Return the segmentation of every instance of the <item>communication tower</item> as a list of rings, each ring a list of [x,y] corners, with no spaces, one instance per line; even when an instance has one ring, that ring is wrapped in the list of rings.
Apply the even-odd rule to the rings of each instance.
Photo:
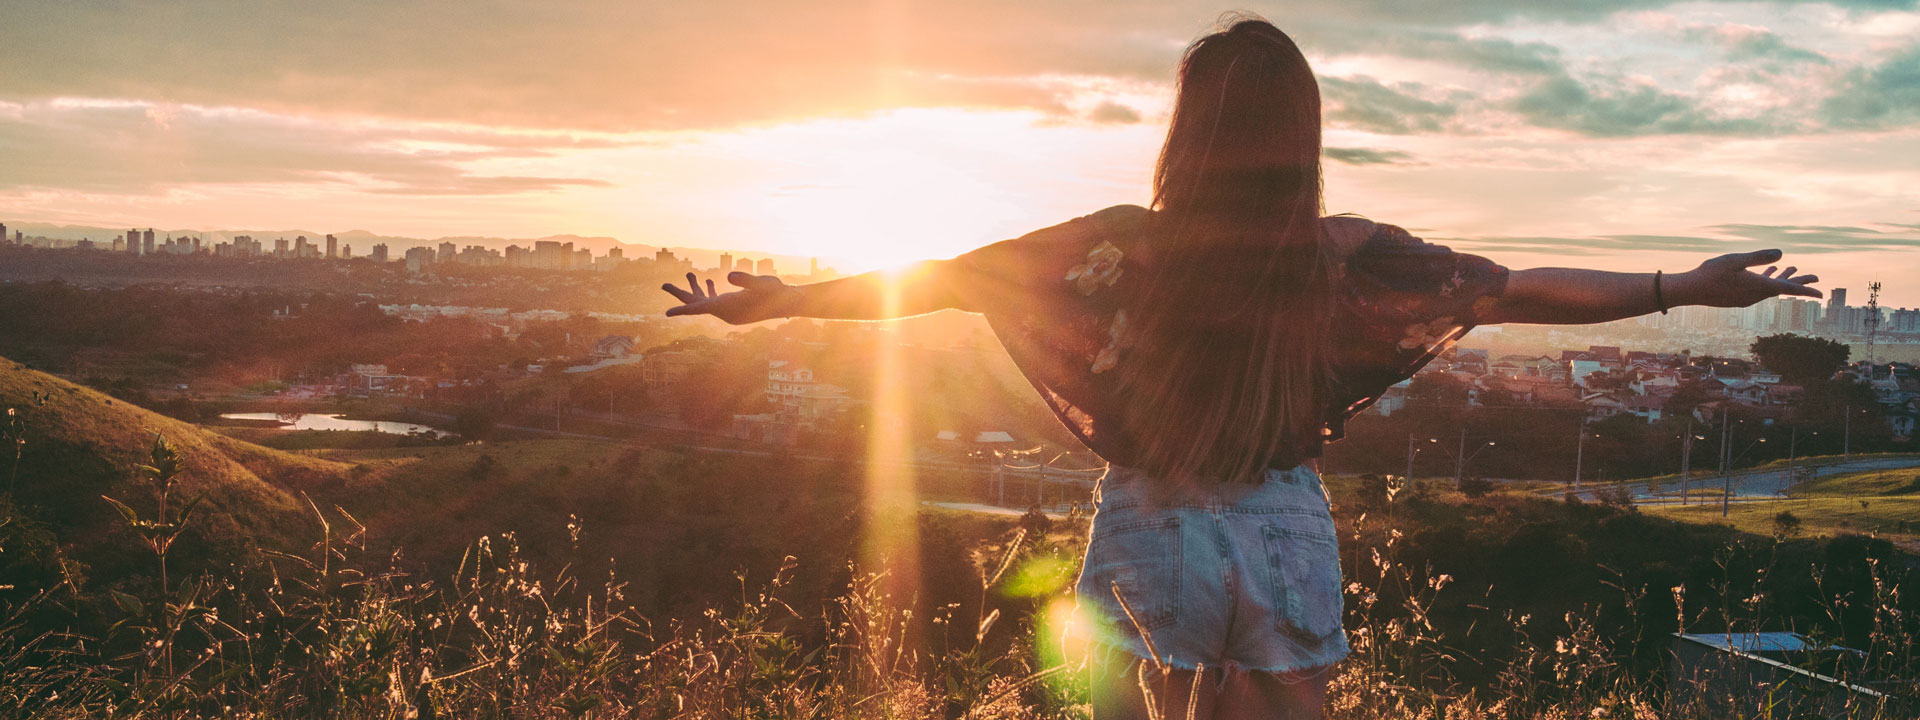
[[[1876,301],[1882,284],[1878,281],[1874,281],[1869,284],[1869,300],[1866,307],[1866,315],[1864,322],[1866,333],[1866,356],[1869,374],[1868,381],[1874,379],[1874,348],[1878,327],[1880,323],[1880,311]]]

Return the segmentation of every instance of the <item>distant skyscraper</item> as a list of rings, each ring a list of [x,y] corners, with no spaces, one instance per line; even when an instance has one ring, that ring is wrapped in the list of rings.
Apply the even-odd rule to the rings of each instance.
[[[756,266],[757,274],[762,275],[776,275],[775,262],[769,258],[763,258],[757,262]]]
[[[6,243],[9,239],[6,230],[6,226],[4,223],[0,223],[0,244]]]
[[[439,245],[438,250],[437,262],[444,263],[449,263],[453,262],[458,251],[457,246],[451,242],[444,242]],[[411,252],[408,256],[411,257]]]
[[[349,244],[343,246],[341,250],[340,259],[347,260],[352,258],[352,246]]]
[[[289,256],[289,248],[288,241],[284,238],[277,238],[275,241],[274,257],[283,259]]]
[[[138,230],[131,229],[127,231],[125,238],[125,246],[128,253],[139,254],[140,250],[140,243]]]
[[[405,265],[408,272],[413,273],[421,273],[434,264],[435,260],[435,253],[434,249],[426,247],[409,248],[405,255]]]
[[[198,236],[192,237],[192,252],[195,254],[200,254],[202,247],[202,238]]]
[[[731,253],[723,252],[719,257],[718,269],[721,273],[725,273],[731,270],[733,266],[733,257]]]
[[[337,252],[338,242],[335,236],[331,234],[327,234],[324,239],[325,241],[325,258],[330,259],[336,259],[338,256]]]
[[[389,262],[389,249],[386,244],[382,243],[373,246],[371,257],[374,262],[382,264]]]
[[[737,260],[734,270],[740,272],[751,274],[754,272],[753,261],[749,258],[743,258]]]
[[[155,251],[155,236],[153,228],[149,228],[141,234],[141,242],[142,254],[147,255],[152,255]]]

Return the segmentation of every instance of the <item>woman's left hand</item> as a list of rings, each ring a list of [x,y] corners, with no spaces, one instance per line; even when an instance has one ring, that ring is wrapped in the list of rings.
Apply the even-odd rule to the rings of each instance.
[[[1810,286],[1818,281],[1817,275],[1795,275],[1797,268],[1790,265],[1783,270],[1771,265],[1763,272],[1755,273],[1750,268],[1777,262],[1783,256],[1780,250],[1770,249],[1746,253],[1728,254],[1708,260],[1692,271],[1672,276],[1663,291],[1669,306],[1696,305],[1719,307],[1745,307],[1775,296],[1790,295],[1817,298],[1825,297],[1820,290]]]

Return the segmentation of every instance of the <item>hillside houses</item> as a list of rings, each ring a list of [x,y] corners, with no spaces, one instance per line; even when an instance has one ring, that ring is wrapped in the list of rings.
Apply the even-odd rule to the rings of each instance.
[[[1770,423],[1801,401],[1807,389],[1783,382],[1780,375],[1745,359],[1694,357],[1684,354],[1625,351],[1615,346],[1593,346],[1583,350],[1565,350],[1553,356],[1491,355],[1487,350],[1463,349],[1437,359],[1420,373],[1421,378],[1442,374],[1465,386],[1467,406],[1584,407],[1593,420],[1629,415],[1651,424],[1673,416],[1672,399],[1684,392],[1690,396],[1686,406],[1716,407],[1727,402]],[[1920,422],[1920,374],[1902,365],[1898,371],[1881,370],[1870,383],[1896,436],[1909,437]],[[1406,406],[1411,380],[1389,388],[1370,410],[1388,416]],[[1856,377],[1867,377],[1865,370],[1855,370]]]
[[[813,370],[785,360],[773,360],[768,363],[767,380],[764,391],[767,402],[773,408],[770,412],[733,416],[733,435],[740,438],[776,444],[793,442],[799,432],[818,430],[836,413],[849,404],[847,389],[818,381]]]

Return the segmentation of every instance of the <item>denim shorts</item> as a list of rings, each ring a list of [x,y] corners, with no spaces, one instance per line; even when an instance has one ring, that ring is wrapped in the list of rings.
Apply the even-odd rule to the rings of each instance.
[[[1342,627],[1342,583],[1336,536],[1327,496],[1315,471],[1304,465],[1288,470],[1269,470],[1264,482],[1182,487],[1156,481],[1140,470],[1115,466],[1100,480],[1086,559],[1076,589],[1083,616],[1091,621],[1098,639],[1144,658],[1157,656],[1161,662],[1180,669],[1237,667],[1246,670],[1288,672],[1328,666],[1350,652]]]

